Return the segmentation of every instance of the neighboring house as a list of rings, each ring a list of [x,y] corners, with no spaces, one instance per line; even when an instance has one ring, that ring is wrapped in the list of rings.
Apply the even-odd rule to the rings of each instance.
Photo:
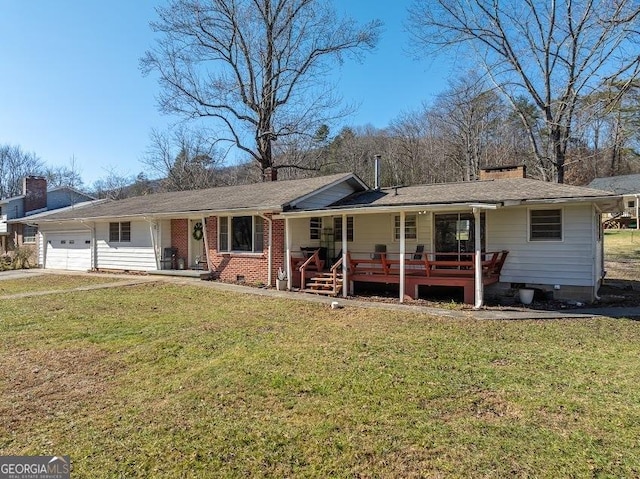
[[[158,271],[167,268],[205,269],[223,281],[274,285],[278,267],[287,271],[290,288],[303,280],[297,268],[307,260],[322,270],[335,263],[334,274],[350,287],[341,290],[344,295],[363,281],[382,281],[399,284],[399,298],[428,294],[430,286],[446,284],[475,288],[476,305],[483,300],[484,284],[490,284],[494,293],[525,286],[551,291],[558,298],[595,299],[603,274],[601,212],[618,209],[620,197],[610,192],[526,179],[523,167],[485,169],[481,181],[401,187],[386,189],[368,188],[354,173],[314,178],[151,195],[101,203],[38,216],[36,221],[47,245],[43,264],[48,268],[95,270]],[[509,251],[502,269],[494,270],[487,257],[493,252]],[[489,282],[474,280],[474,270],[495,274]],[[455,267],[436,268],[452,256],[456,259]],[[384,276],[373,268],[380,259],[384,264]],[[451,284],[434,278],[444,271]],[[317,250],[320,254],[303,256],[303,252]],[[483,260],[490,266],[472,269]],[[371,268],[361,269],[358,264],[370,263]]]
[[[0,199],[0,247],[5,254],[18,246],[27,245],[34,247],[34,253],[38,253],[38,233],[37,226],[29,221],[30,216],[40,213],[55,210],[90,200],[94,198],[73,188],[67,187],[58,187],[47,189],[47,180],[42,177],[31,176],[23,178],[23,194],[5,199]]]
[[[619,223],[625,226],[629,225],[633,226],[637,229],[640,229],[640,221],[638,221],[640,214],[640,174],[632,174],[616,176],[595,178],[587,187],[609,191],[611,191],[623,197],[623,201],[622,210],[613,213],[626,218],[636,220],[634,221],[627,221]]]

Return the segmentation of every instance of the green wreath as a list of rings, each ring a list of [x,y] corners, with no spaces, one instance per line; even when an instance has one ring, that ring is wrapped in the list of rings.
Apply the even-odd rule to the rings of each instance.
[[[194,225],[192,236],[196,241],[199,241],[203,239],[203,227],[202,223],[199,222]]]

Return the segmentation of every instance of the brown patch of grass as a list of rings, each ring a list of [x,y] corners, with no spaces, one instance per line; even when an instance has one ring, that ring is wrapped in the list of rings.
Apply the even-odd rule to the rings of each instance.
[[[115,277],[110,277],[86,275],[62,275],[42,274],[40,275],[34,275],[27,278],[7,280],[0,280],[0,296],[6,296],[16,294],[47,291],[58,291],[93,285],[104,284],[109,284],[121,280],[121,278]]]
[[[28,428],[37,422],[57,417],[70,417],[82,410],[102,396],[108,388],[108,383],[117,367],[108,357],[106,353],[94,347],[85,346],[81,348],[65,349],[38,349],[14,351],[7,351],[1,357],[4,372],[1,383],[2,393],[0,403],[0,428],[14,431],[22,426]]]

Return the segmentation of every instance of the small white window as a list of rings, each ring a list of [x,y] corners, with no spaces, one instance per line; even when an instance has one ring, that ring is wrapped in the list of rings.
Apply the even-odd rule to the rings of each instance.
[[[416,215],[405,215],[405,239],[409,240],[413,240],[417,239],[417,219]],[[394,239],[399,242],[400,239],[400,217],[398,214],[394,219]]]
[[[334,217],[334,242],[342,242],[342,217]],[[353,222],[354,218],[351,216],[347,216],[347,242],[353,242],[354,238],[354,231]]]
[[[530,210],[530,241],[562,241],[562,209],[543,209],[541,210]]]
[[[321,237],[322,223],[322,219],[318,217],[310,218],[309,222],[310,240],[319,240]]]
[[[131,242],[131,222],[114,222],[109,224],[109,242]]]
[[[24,225],[23,228],[23,243],[26,244],[36,244],[37,227],[35,226],[28,225]]]

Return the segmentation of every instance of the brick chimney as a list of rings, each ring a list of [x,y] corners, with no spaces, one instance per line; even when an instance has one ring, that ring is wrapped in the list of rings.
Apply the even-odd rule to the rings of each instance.
[[[29,176],[24,178],[23,185],[23,193],[25,197],[24,202],[24,212],[26,213],[44,208],[47,206],[47,180],[43,177]]]
[[[263,178],[263,182],[270,182],[277,181],[278,177],[278,172],[277,168],[269,167],[271,168],[266,168],[264,169]]]
[[[479,179],[482,180],[503,179],[508,178],[526,178],[526,165],[514,165],[512,166],[507,166],[489,167],[480,169]]]

